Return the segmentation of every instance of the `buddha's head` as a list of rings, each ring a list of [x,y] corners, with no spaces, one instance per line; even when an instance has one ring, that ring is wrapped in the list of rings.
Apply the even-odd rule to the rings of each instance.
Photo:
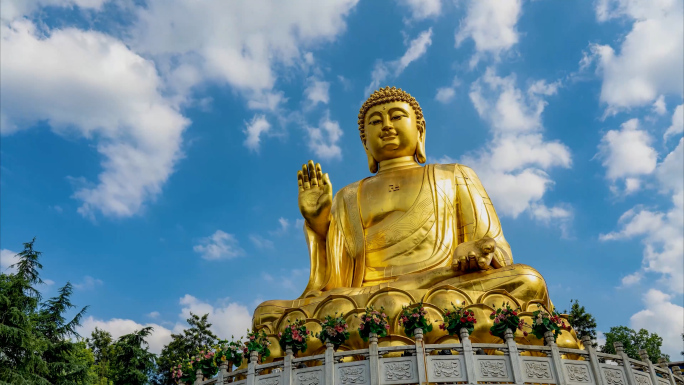
[[[369,168],[372,173],[378,172],[378,162],[406,156],[413,156],[420,163],[424,163],[426,159],[425,150],[425,121],[420,107],[416,99],[403,90],[392,87],[386,87],[373,92],[361,107],[358,119],[360,134],[368,159]]]

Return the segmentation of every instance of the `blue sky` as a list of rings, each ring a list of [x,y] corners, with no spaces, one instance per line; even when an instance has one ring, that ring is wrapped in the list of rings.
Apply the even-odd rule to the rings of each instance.
[[[242,335],[250,323],[252,309],[263,300],[298,297],[307,282],[309,264],[297,202],[296,172],[307,159],[316,159],[330,176],[335,190],[369,175],[356,124],[359,107],[371,91],[387,84],[405,89],[418,99],[426,116],[428,162],[461,162],[475,168],[495,204],[516,262],[532,265],[545,276],[554,303],[563,310],[576,298],[597,318],[600,331],[619,325],[652,330],[665,338],[665,351],[678,358],[684,321],[684,165],[683,154],[684,30],[681,0],[521,1],[408,0],[393,2],[334,0],[323,2],[147,0],[2,0],[0,203],[2,266],[5,270],[23,243],[37,236],[36,249],[43,251],[46,296],[70,280],[75,286],[74,303],[90,306],[81,331],[86,335],[97,325],[117,336],[148,324],[155,326],[151,348],[158,352],[174,331],[182,330],[189,312],[209,313],[219,336]]]

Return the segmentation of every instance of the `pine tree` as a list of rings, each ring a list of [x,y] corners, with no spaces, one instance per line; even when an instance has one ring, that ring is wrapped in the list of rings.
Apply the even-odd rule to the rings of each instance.
[[[172,334],[172,341],[162,349],[161,353],[157,359],[157,374],[153,383],[160,385],[171,385],[175,383],[171,377],[171,366],[176,362],[184,358],[189,354],[193,354],[197,350],[203,347],[212,346],[217,343],[217,337],[212,333],[210,329],[212,325],[208,321],[208,313],[200,317],[196,314],[190,313],[190,317],[187,321],[190,327],[184,330],[182,334]]]
[[[48,370],[46,363],[42,358],[42,353],[45,348],[45,339],[35,332],[35,315],[41,296],[34,286],[43,282],[39,276],[39,271],[42,267],[39,261],[41,252],[33,250],[35,238],[30,242],[24,244],[24,250],[18,254],[19,262],[11,266],[17,270],[14,274],[0,274],[0,384],[50,384],[46,377]]]
[[[596,328],[597,326],[596,321],[592,314],[586,312],[585,307],[579,304],[578,300],[571,300],[571,308],[569,313],[566,309],[564,313],[568,314],[568,320],[580,340],[585,336],[589,336],[593,342],[597,337]]]
[[[155,355],[149,352],[148,344],[145,338],[149,337],[154,328],[150,327],[145,327],[140,330],[134,332],[120,337],[113,345],[112,352],[111,374],[114,384],[139,385],[148,384],[155,368]]]

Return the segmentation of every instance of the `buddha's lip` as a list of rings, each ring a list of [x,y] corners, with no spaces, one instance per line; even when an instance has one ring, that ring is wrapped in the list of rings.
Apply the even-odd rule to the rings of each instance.
[[[397,137],[398,136],[394,134],[390,134],[390,135],[381,136],[381,139],[384,140],[389,140],[393,139]]]

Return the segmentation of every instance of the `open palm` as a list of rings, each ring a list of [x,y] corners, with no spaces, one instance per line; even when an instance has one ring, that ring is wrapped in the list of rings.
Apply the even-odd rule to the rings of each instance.
[[[314,231],[321,235],[325,235],[329,222],[329,218],[333,195],[331,182],[327,173],[323,174],[319,163],[314,164],[311,159],[308,163],[303,165],[301,170],[297,173],[299,191],[298,198],[299,207],[302,214]]]

